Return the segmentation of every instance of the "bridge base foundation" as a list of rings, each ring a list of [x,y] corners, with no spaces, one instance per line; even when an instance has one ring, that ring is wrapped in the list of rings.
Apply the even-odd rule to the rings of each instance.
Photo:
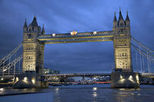
[[[111,87],[114,88],[138,88],[140,85],[139,78],[139,74],[138,73],[130,72],[112,72],[111,77],[112,82],[111,83]]]
[[[47,88],[48,87],[48,83],[45,81],[41,80],[41,79],[40,75],[38,75],[34,72],[25,72],[27,73],[20,74],[15,77],[15,85],[14,83],[13,88]]]

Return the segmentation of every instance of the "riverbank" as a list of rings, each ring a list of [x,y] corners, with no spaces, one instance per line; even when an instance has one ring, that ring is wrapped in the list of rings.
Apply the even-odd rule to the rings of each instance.
[[[49,91],[49,89],[38,89],[34,88],[30,89],[19,89],[5,88],[0,88],[0,96],[10,96],[17,95],[30,94],[43,93],[45,93]]]

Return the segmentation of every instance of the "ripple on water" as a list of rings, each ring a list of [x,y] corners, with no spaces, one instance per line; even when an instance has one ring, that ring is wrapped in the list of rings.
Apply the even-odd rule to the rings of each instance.
[[[153,99],[154,91],[154,87],[146,87],[138,89],[111,89],[109,85],[109,87],[105,87],[94,85],[91,86],[70,86],[64,87],[66,86],[58,87],[53,87],[49,88],[47,92],[45,93],[32,94],[28,94],[12,96],[0,97],[0,102],[17,102],[17,100],[20,102],[152,102],[154,98]]]

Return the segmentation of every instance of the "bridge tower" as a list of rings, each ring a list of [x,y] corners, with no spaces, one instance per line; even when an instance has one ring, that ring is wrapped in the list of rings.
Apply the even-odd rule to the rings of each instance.
[[[131,41],[130,24],[130,20],[127,11],[126,19],[124,20],[120,9],[119,14],[119,18],[118,21],[116,17],[116,13],[114,14],[113,27],[113,31],[114,35],[113,38],[114,49],[115,67],[115,72],[112,72],[111,79],[112,77],[112,82],[111,86],[114,87],[138,87],[139,85],[138,81],[138,76],[137,74],[133,72],[131,58]]]
[[[114,37],[113,41],[114,45],[114,49],[115,63],[115,69],[118,70],[124,71],[127,72],[132,72],[131,57],[131,45],[130,40],[131,42],[130,26],[130,22],[128,14],[128,12],[126,18],[124,21],[122,14],[120,10],[119,14],[119,18],[117,21],[116,17],[116,13],[114,16],[113,27]]]
[[[41,78],[43,66],[44,58],[44,43],[38,41],[37,37],[44,34],[45,33],[44,26],[43,27],[41,31],[41,27],[38,25],[36,17],[34,17],[32,22],[28,26],[26,20],[25,21],[23,29],[23,42],[22,40],[23,48],[23,58],[22,69],[23,73],[18,75],[16,75],[16,81],[14,85],[12,86],[15,88],[24,88],[41,87],[46,87],[48,86],[47,83],[42,81]]]
[[[23,64],[22,69],[23,67],[23,72],[37,72],[35,73],[40,74],[42,73],[44,58],[44,44],[38,41],[37,38],[39,36],[45,33],[44,26],[43,27],[41,31],[41,27],[38,25],[36,17],[34,17],[33,20],[29,26],[28,26],[26,21],[25,21],[23,29],[23,43],[22,41],[23,47]]]

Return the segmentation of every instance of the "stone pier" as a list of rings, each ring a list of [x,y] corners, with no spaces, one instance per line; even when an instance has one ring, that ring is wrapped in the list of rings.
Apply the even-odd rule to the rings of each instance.
[[[111,83],[111,87],[114,88],[138,88],[140,86],[139,75],[138,73],[130,72],[112,72],[111,77],[112,82]]]
[[[13,88],[47,88],[48,86],[48,82],[47,82],[44,80],[40,78],[42,77],[34,72],[24,72],[26,73],[21,73],[23,74],[16,75],[15,80],[15,85],[14,83]]]

